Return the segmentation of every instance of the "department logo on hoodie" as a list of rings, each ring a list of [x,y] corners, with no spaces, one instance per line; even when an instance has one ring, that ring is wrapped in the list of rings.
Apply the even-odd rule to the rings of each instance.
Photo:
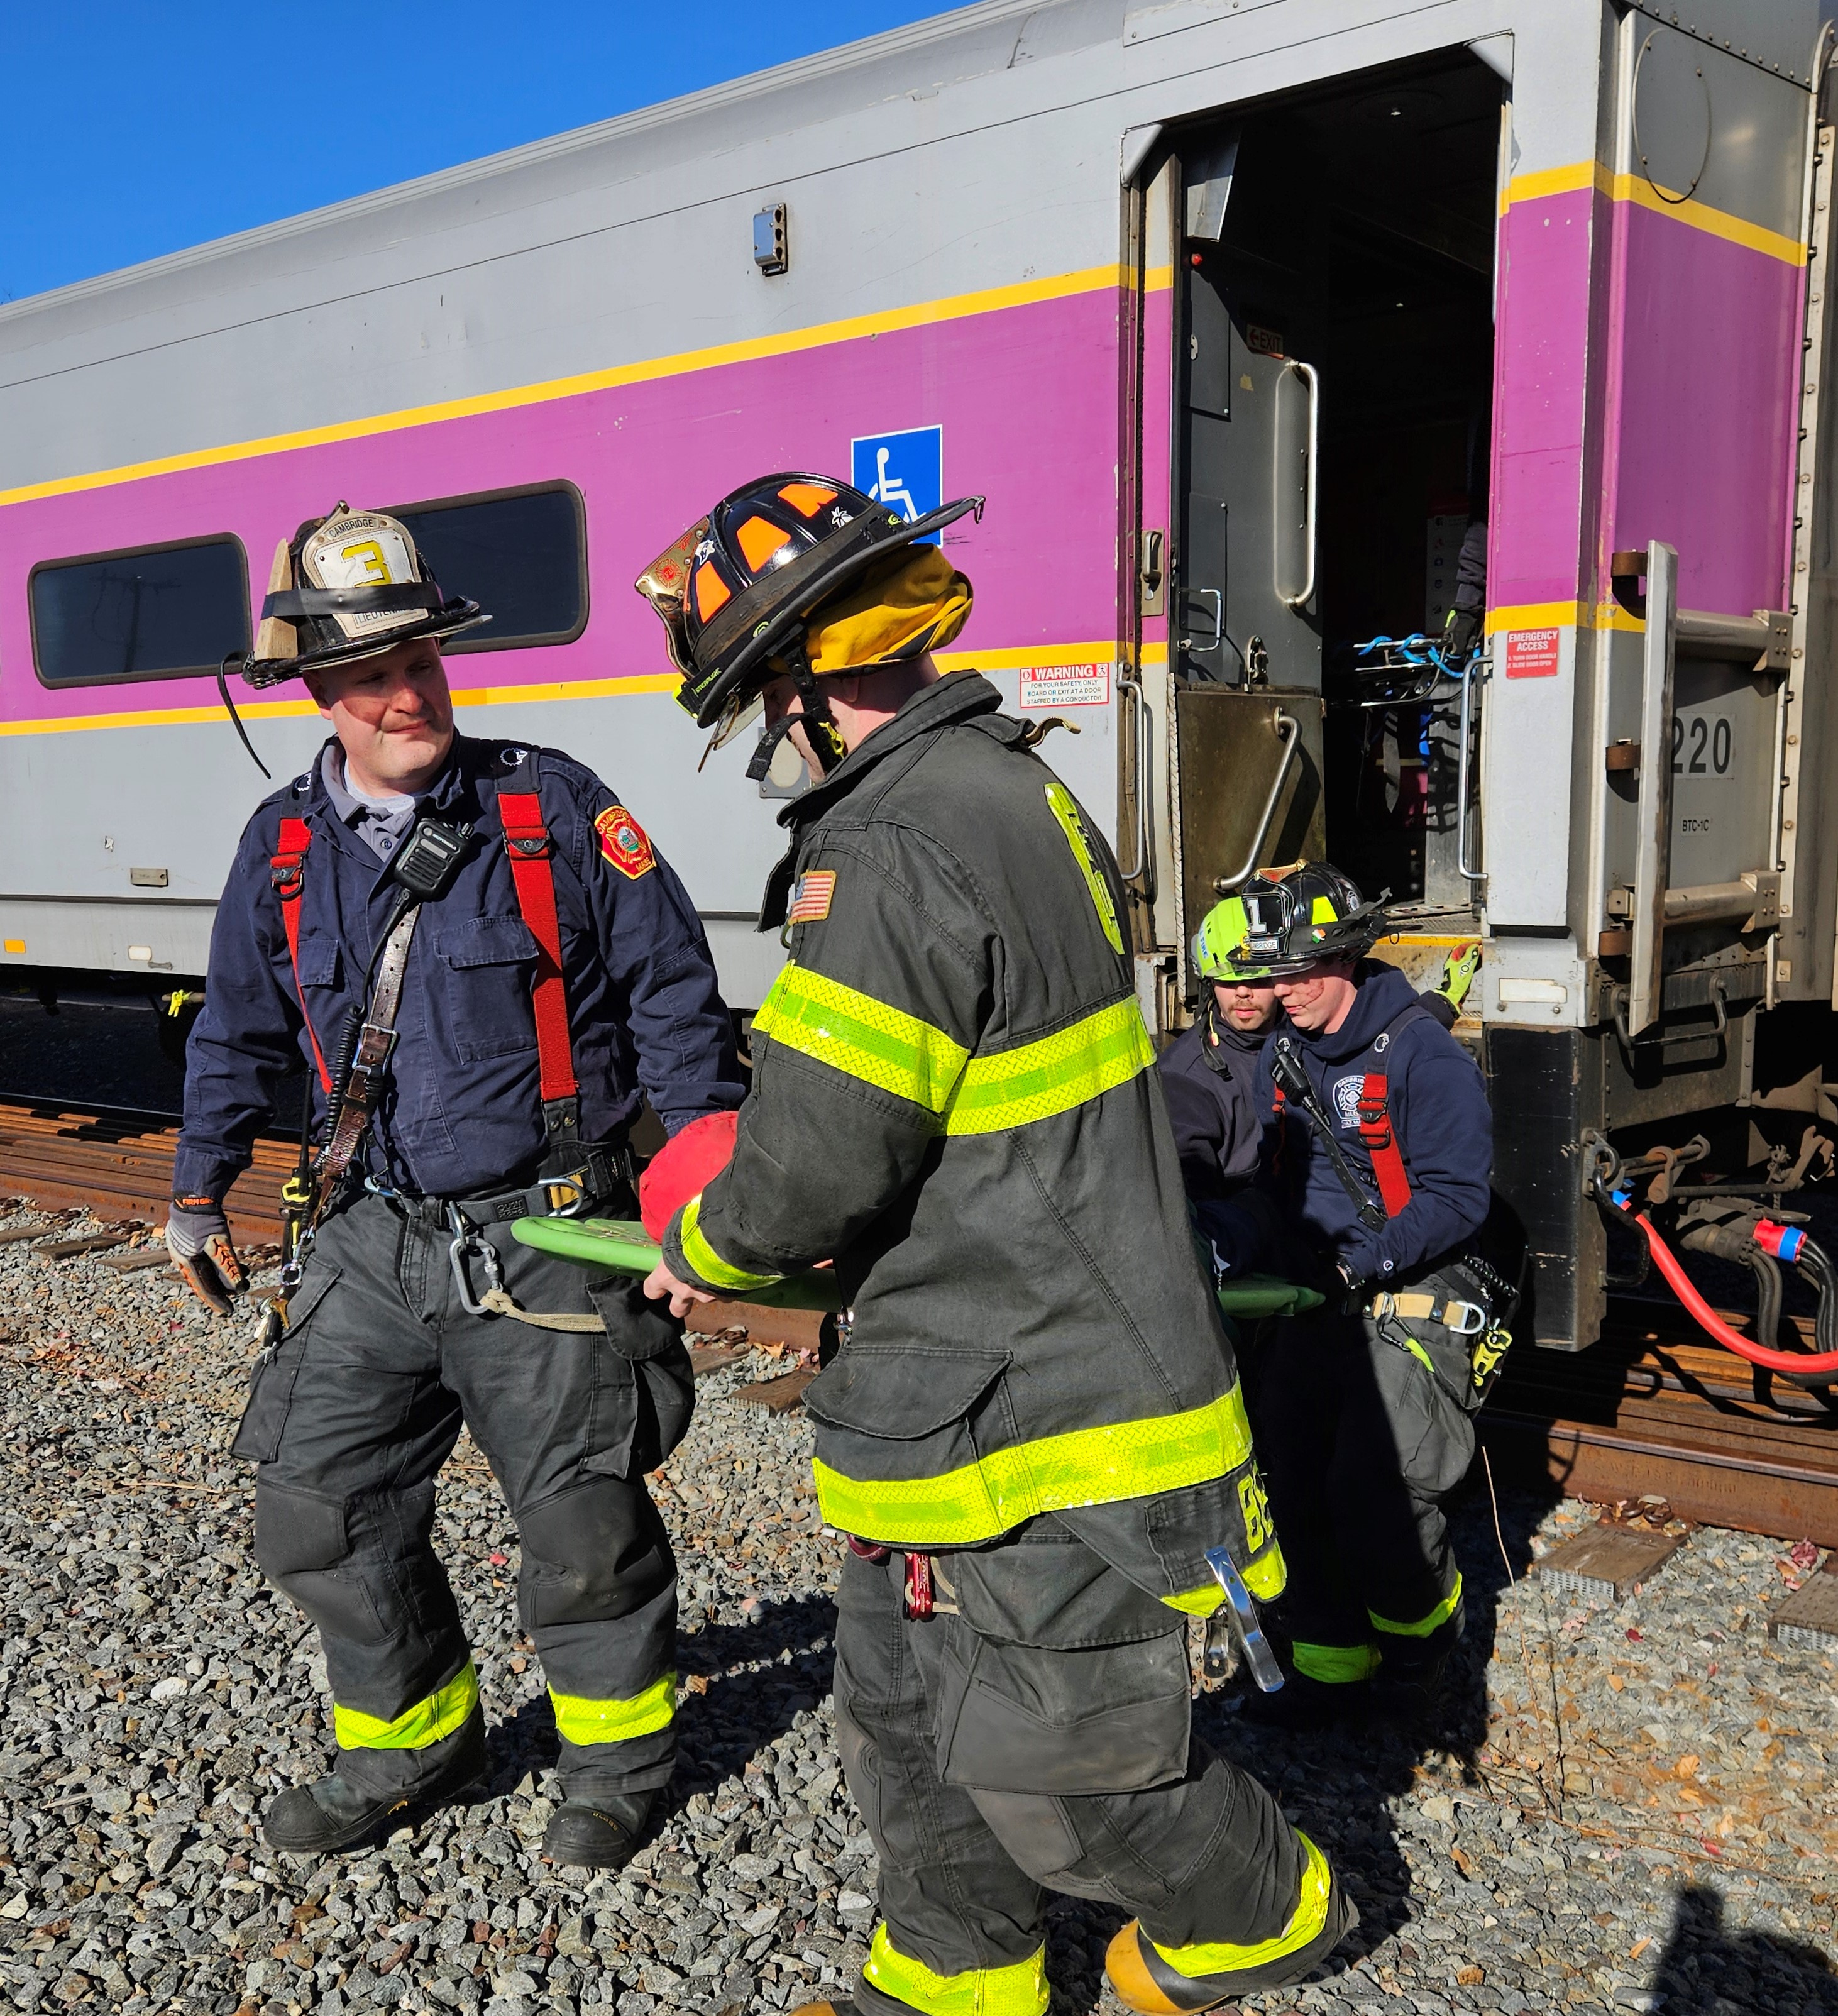
[[[1359,1125],[1359,1105],[1363,1093],[1365,1077],[1362,1073],[1344,1076],[1336,1081],[1331,1090],[1333,1103],[1339,1116],[1341,1131],[1357,1131]]]

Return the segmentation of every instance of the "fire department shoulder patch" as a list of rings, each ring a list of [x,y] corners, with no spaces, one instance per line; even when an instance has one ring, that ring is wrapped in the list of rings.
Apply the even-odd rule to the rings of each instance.
[[[635,880],[653,869],[656,860],[650,841],[637,821],[623,805],[610,805],[595,819],[595,824],[602,855],[626,877]]]

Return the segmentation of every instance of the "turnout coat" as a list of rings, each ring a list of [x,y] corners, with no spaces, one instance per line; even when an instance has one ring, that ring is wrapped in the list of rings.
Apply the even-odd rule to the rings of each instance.
[[[1256,1472],[1232,1348],[1192,1243],[1175,1147],[1124,950],[1122,884],[1108,849],[987,681],[966,672],[926,688],[783,815],[794,839],[768,891],[766,922],[787,914],[790,957],[754,1024],[754,1078],[732,1163],[674,1218],[664,1240],[667,1264],[683,1280],[735,1294],[830,1258],[854,1316],[847,1344],[804,1395],[817,1428],[815,1484],[825,1521],[863,1539],[928,1550],[982,1546],[1048,1514],[1150,1597],[1203,1614],[1219,1599],[1203,1550],[1228,1545],[1259,1593],[1275,1594],[1283,1575]]]

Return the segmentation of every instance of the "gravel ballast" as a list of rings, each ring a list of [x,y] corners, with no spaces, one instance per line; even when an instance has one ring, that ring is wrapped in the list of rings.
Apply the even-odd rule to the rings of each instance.
[[[808,1424],[739,1402],[737,1389],[786,1368],[760,1353],[702,1380],[695,1425],[655,1485],[680,1557],[682,1762],[653,1840],[617,1877],[549,1869],[537,1851],[556,1798],[555,1734],[538,1666],[515,1622],[516,1535],[477,1451],[466,1440],[442,1479],[437,1539],[472,1635],[491,1727],[492,1776],[467,1802],[361,1854],[315,1863],[269,1853],[257,1823],[274,1792],[324,1769],[329,1717],[313,1632],[262,1580],[250,1548],[251,1475],[225,1453],[242,1402],[253,1325],[211,1319],[166,1271],[114,1272],[94,1255],[48,1262],[24,1241],[0,1244],[0,1330],[8,1449],[0,1751],[0,2005],[275,2016],[376,2010],[525,2016],[782,2009],[851,1982],[872,1927],[876,1859],[840,1777],[828,1694],[840,1539],[821,1529],[808,1483]],[[1768,1613],[1815,1565],[1811,1550],[1703,1529],[1625,1602],[1589,1606],[1526,1575],[1533,1556],[1596,1518],[1592,1508],[1503,1494],[1495,1521],[1484,1478],[1457,1518],[1470,1629],[1437,1726],[1280,1737],[1244,1723],[1229,1690],[1201,1696],[1201,1732],[1263,1777],[1343,1874],[1363,1924],[1321,1979],[1250,2004],[1271,2011],[1626,2011],[1837,2012],[1838,1816],[1828,1762],[1838,1736],[1838,1664],[1825,1651],[1771,1643]],[[1098,2009],[1104,1945],[1125,1914],[1106,1905],[1056,1901],[1048,1937],[1056,2012]]]

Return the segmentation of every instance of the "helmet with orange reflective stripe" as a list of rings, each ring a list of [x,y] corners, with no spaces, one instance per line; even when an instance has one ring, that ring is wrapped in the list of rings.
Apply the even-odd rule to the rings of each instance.
[[[879,571],[894,571],[910,553],[915,542],[982,506],[982,498],[964,498],[912,521],[836,479],[808,473],[782,473],[757,479],[727,495],[646,568],[635,584],[664,621],[671,659],[685,676],[676,697],[700,727],[716,727],[722,740],[742,723],[766,682],[787,672],[804,688],[804,719],[822,721],[828,711],[813,700],[815,678],[805,648],[805,627],[818,610]],[[922,657],[943,625],[920,623],[876,651],[875,664]]]

